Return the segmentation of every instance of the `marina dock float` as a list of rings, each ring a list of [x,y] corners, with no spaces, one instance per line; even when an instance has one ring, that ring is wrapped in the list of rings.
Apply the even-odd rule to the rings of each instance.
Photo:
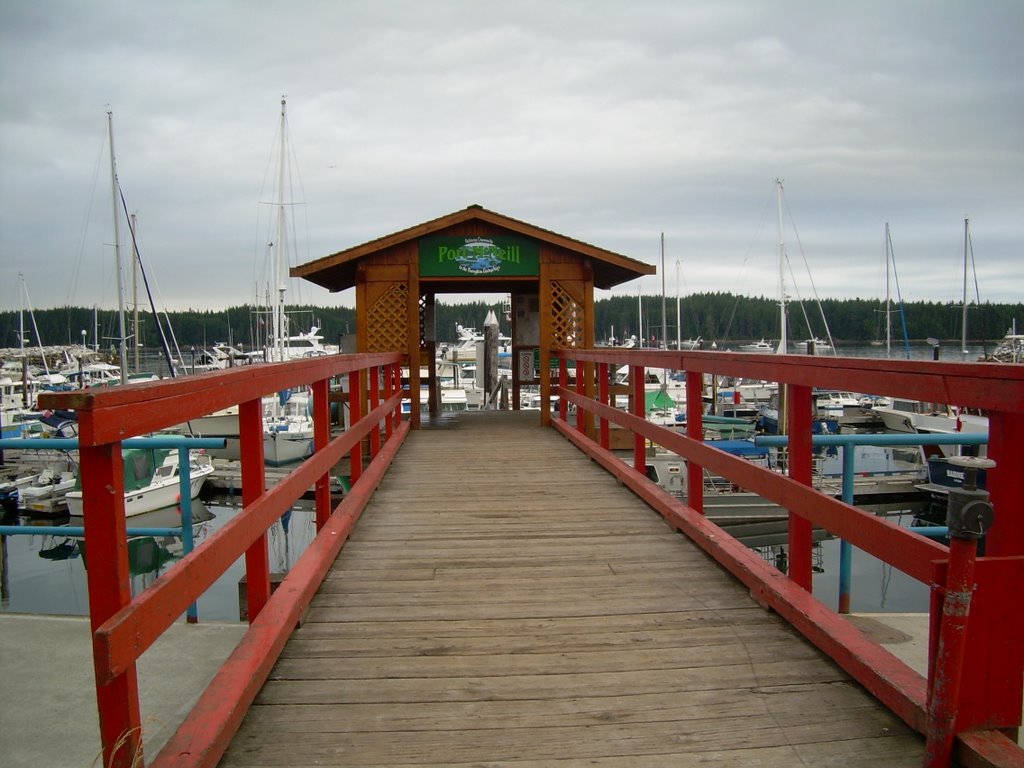
[[[0,710],[0,762],[9,768],[84,768],[102,765],[96,696],[93,682],[91,637],[88,617],[54,616],[0,613],[0,635],[3,639],[3,651],[0,655],[0,687],[6,698]],[[155,754],[176,729],[222,663],[245,633],[246,625],[217,623],[187,624],[179,621],[138,661],[145,754]]]
[[[473,765],[510,762],[533,766],[567,760],[599,765],[764,765],[920,766],[925,742],[778,617],[757,604],[746,590],[685,537],[671,531],[659,516],[530,414],[480,413],[449,417],[410,435],[231,743],[219,765]]]

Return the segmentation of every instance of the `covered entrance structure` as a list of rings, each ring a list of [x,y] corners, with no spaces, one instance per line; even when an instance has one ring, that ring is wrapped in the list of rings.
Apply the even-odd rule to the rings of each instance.
[[[503,293],[511,296],[513,405],[518,409],[520,388],[526,385],[540,385],[542,421],[550,419],[551,368],[549,362],[551,349],[591,348],[595,345],[594,288],[606,289],[655,272],[654,266],[473,205],[464,209],[293,268],[290,273],[335,292],[356,287],[357,352],[400,351],[409,369],[412,427],[419,425],[422,367],[430,384],[428,400],[430,414],[438,412],[436,349],[438,343],[433,315],[437,293]]]

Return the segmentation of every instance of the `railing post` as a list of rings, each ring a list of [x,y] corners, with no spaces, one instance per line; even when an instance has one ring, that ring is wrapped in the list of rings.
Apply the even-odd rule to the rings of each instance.
[[[576,393],[582,397],[586,395],[586,389],[588,364],[586,361],[576,360]],[[578,407],[576,413],[576,428],[579,433],[585,433],[588,416],[588,412],[582,408]]]
[[[632,390],[633,414],[641,418],[646,418],[646,405],[644,381],[645,377],[645,370],[643,366],[630,366],[630,371]],[[642,434],[634,433],[634,469],[642,474],[646,474],[645,440]]]
[[[87,571],[91,629],[93,633],[110,618],[131,601],[131,595],[123,489],[123,467],[120,443],[84,447],[80,448],[80,475],[82,483],[86,551],[94,567]],[[142,754],[141,720],[136,668],[133,664],[108,684],[96,686],[100,733],[103,752],[103,765],[118,768],[130,768]],[[80,415],[81,427],[87,432],[88,411]]]
[[[703,441],[703,427],[702,423],[703,407],[703,373],[699,371],[686,371],[686,413],[687,421],[686,432],[688,437],[699,441]],[[687,461],[687,502],[690,507],[702,514],[704,513],[703,500],[703,467],[692,461]]]
[[[178,447],[179,477],[179,506],[181,521],[182,545],[183,556],[187,555],[194,549],[194,543],[192,527],[193,516],[192,512],[191,481],[190,452],[188,447]],[[193,602],[189,606],[186,612],[186,623],[198,623],[198,610],[197,603]]]
[[[789,409],[788,418],[789,448],[788,455],[790,478],[810,487],[812,483],[812,389],[806,386],[787,384]],[[796,514],[789,512],[789,578],[808,591],[812,591],[812,527],[810,521]]]
[[[950,765],[965,657],[967,628],[974,581],[977,540],[957,537],[951,529],[950,554],[945,598],[943,605],[935,672],[930,681],[925,763],[926,768],[946,768]]]
[[[1004,510],[1019,509],[1020,500],[1024,498],[1024,472],[1018,471],[1020,449],[1024,442],[1024,413],[1014,413],[994,411],[989,413],[989,439],[988,456],[996,461],[996,465],[987,474],[987,487],[993,507],[1004,512],[998,515],[992,529],[986,536],[985,556],[1009,556],[1024,555],[1024,514],[1006,514]]]
[[[373,366],[368,370],[369,382],[369,400],[368,413],[380,405],[380,378],[381,372],[379,366]],[[371,460],[380,452],[380,425],[378,422],[369,433],[369,446],[370,458]]]
[[[323,379],[312,382],[314,437],[314,451],[318,452],[326,448],[330,440],[330,422],[329,379]],[[331,512],[330,473],[318,476],[315,486],[316,527],[318,531],[326,524]]]
[[[568,389],[568,360],[564,353],[559,358],[559,387],[560,391],[559,400],[559,417],[563,422],[567,422],[568,412],[568,401],[562,394],[563,391]]]
[[[350,424],[354,426],[361,419],[362,407],[362,371],[357,370],[349,373],[349,398]],[[362,474],[362,446],[360,440],[353,445],[350,454],[350,476],[353,486]],[[416,405],[415,401],[411,401],[414,407]]]
[[[852,566],[853,550],[852,546],[848,541],[840,539],[839,590],[837,612],[841,614],[849,614],[851,607]],[[853,445],[846,442],[842,447],[842,500],[847,504],[852,505],[854,501],[854,485],[855,453]]]
[[[384,385],[383,396],[385,400],[389,399],[395,392],[394,385],[393,366],[390,364],[386,364],[383,369]],[[385,418],[385,442],[391,438],[395,425],[395,413],[389,410]]]
[[[610,392],[609,367],[607,363],[599,363],[597,367],[598,371],[598,399],[601,404],[609,406]],[[608,419],[601,417],[599,420],[599,438],[601,447],[607,450],[610,448],[610,427]]]
[[[391,363],[393,386],[392,394],[396,393],[401,391],[401,371],[399,363]],[[394,425],[396,429],[401,422],[402,415],[401,410],[401,402],[395,405],[394,416]]]
[[[239,404],[239,432],[241,455],[242,492],[243,506],[247,507],[261,497],[265,490],[264,457],[264,428],[262,399],[252,399]],[[269,557],[265,531],[245,552],[248,621],[252,624],[270,597]]]

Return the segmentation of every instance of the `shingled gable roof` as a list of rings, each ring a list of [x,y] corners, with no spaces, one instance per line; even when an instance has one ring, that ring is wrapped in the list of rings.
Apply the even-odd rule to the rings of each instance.
[[[479,221],[556,246],[593,260],[594,283],[596,288],[607,289],[641,276],[655,274],[654,266],[488,210],[479,205],[472,205],[467,208],[406,229],[300,265],[290,270],[290,276],[304,278],[331,291],[337,292],[355,285],[356,269],[360,260],[373,254],[402,243],[441,231],[466,222]]]

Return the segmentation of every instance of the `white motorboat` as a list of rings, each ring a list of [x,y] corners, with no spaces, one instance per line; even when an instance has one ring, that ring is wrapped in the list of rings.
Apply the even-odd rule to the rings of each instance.
[[[456,326],[457,340],[452,344],[441,345],[438,350],[438,359],[446,361],[456,361],[464,363],[475,362],[477,358],[477,346],[484,343],[484,334],[472,327],[467,327],[457,324]],[[512,351],[511,345],[512,341],[510,337],[499,334],[498,343],[498,352],[499,362],[502,358],[510,359]]]
[[[814,396],[819,417],[840,420],[844,418],[860,414],[864,409],[860,397],[849,392],[836,390],[814,390]]]
[[[18,488],[21,505],[25,510],[33,512],[51,512],[61,507],[65,502],[66,494],[74,488],[76,483],[76,474],[72,471],[58,471],[48,468],[35,475],[19,479],[15,484]]]
[[[181,500],[180,479],[180,470],[177,450],[132,448],[123,450],[124,476],[125,486],[124,497],[126,518],[178,504]],[[210,457],[204,453],[190,453],[189,471],[190,475],[190,498],[196,499],[206,479],[214,470]],[[82,490],[70,490],[66,496],[70,514],[74,516],[84,515]]]
[[[809,346],[813,343],[813,351],[814,355],[820,355],[833,352],[833,346],[826,340],[816,337],[795,343],[795,346],[799,354],[807,354]]]
[[[291,395],[282,403],[283,398],[275,398],[270,404],[264,399],[264,463],[270,466],[278,466],[298,461],[311,455],[313,448],[314,426],[309,410],[308,395]]]
[[[744,353],[774,354],[776,352],[776,348],[769,342],[763,339],[762,339],[757,342],[739,345],[739,350]]]
[[[888,430],[903,433],[936,433],[940,434],[973,433],[988,433],[988,416],[963,412],[956,408],[945,404],[938,404],[902,398],[893,398],[890,406],[875,405],[871,412],[879,416]]]

